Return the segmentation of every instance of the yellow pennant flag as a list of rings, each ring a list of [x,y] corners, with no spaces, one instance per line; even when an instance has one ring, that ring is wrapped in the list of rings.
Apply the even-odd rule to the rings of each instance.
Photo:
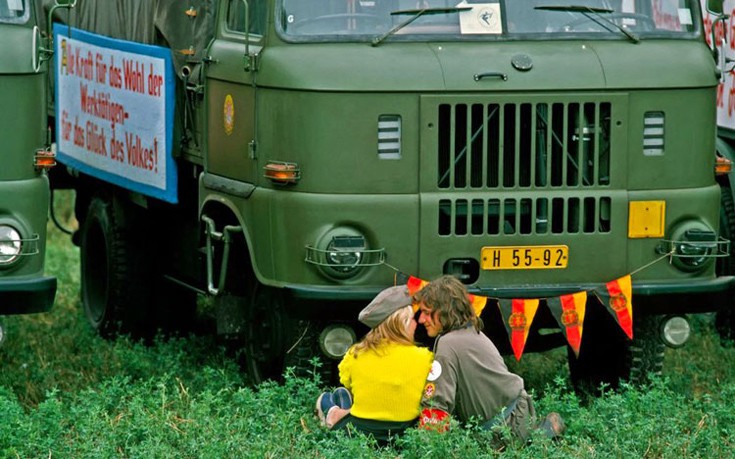
[[[488,298],[483,296],[469,294],[468,296],[475,313],[478,317],[480,316],[487,303]]]
[[[604,288],[595,289],[594,292],[601,302],[612,315],[629,338],[633,339],[633,320],[631,275],[627,275],[605,284]]]
[[[538,309],[539,299],[499,299],[499,306],[506,328],[508,332],[514,354],[517,360],[521,358],[532,322]]]
[[[560,326],[561,330],[567,339],[576,356],[579,356],[583,329],[583,324],[586,310],[587,292],[583,291],[577,293],[546,299],[547,305]]]

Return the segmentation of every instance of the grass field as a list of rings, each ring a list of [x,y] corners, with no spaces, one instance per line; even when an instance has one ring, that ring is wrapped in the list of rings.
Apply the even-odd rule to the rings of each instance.
[[[706,315],[693,319],[695,335],[683,349],[667,351],[663,378],[643,390],[627,387],[583,403],[569,387],[564,349],[544,354],[524,356],[521,363],[508,362],[512,369],[524,377],[541,413],[558,410],[566,419],[569,431],[559,443],[537,438],[528,448],[512,447],[501,453],[492,449],[485,434],[472,428],[454,428],[446,435],[412,430],[391,447],[379,449],[366,437],[325,432],[312,414],[314,399],[324,387],[317,377],[306,379],[287,375],[283,383],[250,387],[240,369],[210,335],[156,341],[150,347],[124,339],[109,342],[100,338],[87,326],[80,307],[78,249],[72,246],[67,236],[50,226],[47,272],[58,277],[59,287],[53,311],[33,316],[2,317],[8,338],[0,350],[0,458],[169,458],[311,457],[460,458],[490,456],[537,458],[627,457],[714,458],[735,457],[735,349],[721,346]],[[74,226],[67,209],[59,218],[67,225]],[[69,209],[63,201],[56,208]]]

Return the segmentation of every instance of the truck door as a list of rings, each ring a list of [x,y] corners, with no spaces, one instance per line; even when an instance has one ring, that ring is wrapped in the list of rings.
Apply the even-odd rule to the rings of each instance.
[[[207,172],[232,179],[252,183],[257,182],[258,172],[255,157],[255,113],[256,93],[254,81],[254,71],[247,68],[246,50],[251,54],[257,54],[261,50],[265,26],[266,0],[248,0],[248,8],[243,0],[221,0],[216,36],[210,47],[211,62],[207,71],[206,93],[207,113],[207,146],[205,162]],[[245,19],[246,10],[249,10],[249,21]],[[249,23],[249,30],[246,34],[246,22]]]

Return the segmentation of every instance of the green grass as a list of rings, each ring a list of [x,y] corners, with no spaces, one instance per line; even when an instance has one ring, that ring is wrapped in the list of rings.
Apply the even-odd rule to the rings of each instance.
[[[568,432],[559,443],[538,438],[527,448],[510,447],[503,453],[493,450],[485,434],[472,428],[455,427],[445,435],[412,430],[392,447],[379,449],[368,437],[339,434],[323,431],[312,413],[314,399],[324,387],[317,376],[305,379],[287,375],[284,383],[249,387],[243,373],[211,335],[157,341],[147,346],[124,339],[109,342],[97,336],[87,325],[80,307],[78,250],[70,244],[68,237],[51,227],[46,270],[60,279],[54,310],[40,315],[3,317],[8,335],[0,353],[0,458],[34,458],[63,457],[104,458],[131,457],[160,458],[177,457],[208,458],[357,457],[411,458],[430,457],[455,458],[500,456],[506,458],[639,458],[735,457],[735,413],[731,407],[735,392],[735,349],[722,347],[711,329],[710,317],[702,316],[693,321],[695,335],[683,349],[667,351],[663,377],[645,389],[626,387],[583,404],[569,387],[565,350],[526,355],[519,363],[509,360],[509,367],[523,376],[537,401],[538,412],[559,411],[567,422]],[[75,225],[68,213],[59,217],[70,226]]]

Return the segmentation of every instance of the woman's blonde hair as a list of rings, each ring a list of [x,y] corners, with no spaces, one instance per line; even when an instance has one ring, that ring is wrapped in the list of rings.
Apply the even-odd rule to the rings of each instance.
[[[383,343],[388,342],[410,345],[415,344],[413,338],[409,333],[409,326],[414,316],[414,312],[411,304],[396,311],[374,328],[369,331],[360,342],[353,346],[352,351],[355,358],[361,353],[368,350],[377,351]]]

